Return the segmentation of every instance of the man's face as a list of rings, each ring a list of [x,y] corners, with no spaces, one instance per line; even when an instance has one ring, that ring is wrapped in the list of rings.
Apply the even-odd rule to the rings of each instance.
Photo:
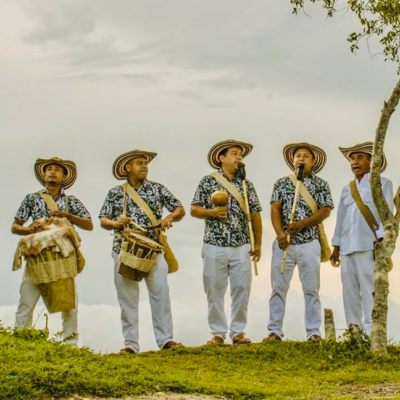
[[[55,186],[62,184],[66,177],[64,168],[61,166],[57,164],[50,164],[45,167],[44,176],[44,178],[46,185]]]
[[[133,178],[140,181],[144,181],[147,177],[148,173],[148,160],[144,157],[138,157],[128,162],[125,167],[128,175],[128,178]]]
[[[242,149],[239,147],[232,147],[227,150],[226,155],[221,155],[219,158],[221,162],[222,166],[223,166],[229,170],[236,171],[238,170],[238,165],[243,162]]]
[[[361,177],[370,172],[370,167],[371,161],[370,156],[364,153],[352,153],[350,156],[350,160],[351,168],[353,172],[356,177]]]
[[[298,149],[297,149],[294,155],[294,163],[296,171],[299,165],[300,164],[304,164],[304,175],[308,175],[311,171],[316,162],[316,160],[313,156],[312,152],[309,150],[305,148],[300,148]]]

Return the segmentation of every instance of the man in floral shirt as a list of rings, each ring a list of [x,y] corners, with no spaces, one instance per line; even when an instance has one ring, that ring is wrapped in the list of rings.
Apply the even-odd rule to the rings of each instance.
[[[271,271],[272,294],[270,301],[270,314],[268,326],[269,334],[263,341],[281,340],[284,335],[282,328],[286,302],[286,296],[296,264],[298,265],[300,278],[305,296],[305,318],[307,339],[314,341],[320,339],[321,305],[319,297],[321,250],[318,225],[330,215],[333,203],[328,183],[316,176],[326,163],[326,153],[319,147],[304,143],[285,145],[284,152],[284,157],[287,164],[295,172],[300,164],[304,164],[304,177],[303,184],[317,204],[319,210],[314,214],[304,198],[299,193],[294,222],[289,224],[295,193],[295,185],[289,177],[280,178],[275,184],[271,199],[271,218],[277,237],[273,245],[273,253]],[[284,251],[289,245],[285,270],[281,275],[281,268]],[[290,243],[288,243],[288,235],[290,235]]]
[[[17,212],[12,227],[12,233],[23,236],[36,233],[41,230],[42,224],[38,220],[42,218],[50,218],[55,217],[66,218],[73,224],[85,230],[93,230],[93,224],[89,213],[81,201],[70,195],[66,195],[65,191],[75,183],[77,175],[77,169],[74,162],[53,157],[47,160],[38,159],[35,164],[35,174],[40,183],[45,186],[41,193],[51,195],[60,211],[50,211],[44,199],[37,193],[28,194],[24,199]],[[20,299],[15,319],[15,328],[22,328],[31,326],[35,307],[41,295],[39,287],[34,284],[26,267],[20,289]],[[78,312],[76,308],[62,312],[64,337],[74,337],[67,342],[76,347],[78,329],[77,318]],[[33,223],[25,228],[24,224],[31,218]]]
[[[246,180],[248,191],[248,198],[255,241],[255,249],[251,251],[248,225],[245,212],[233,195],[229,193],[229,199],[227,205],[223,207],[216,207],[211,201],[211,195],[218,190],[228,191],[215,177],[208,175],[201,180],[192,202],[191,215],[197,218],[205,220],[204,244],[202,250],[202,254],[204,266],[203,276],[204,286],[208,301],[208,320],[213,338],[206,343],[211,344],[224,343],[228,329],[227,320],[224,309],[224,300],[229,278],[231,289],[232,308],[231,313],[230,336],[234,344],[244,344],[251,343],[250,339],[246,338],[244,330],[247,323],[247,312],[252,279],[250,255],[254,261],[259,261],[261,254],[262,226],[260,213],[262,209],[253,185],[250,181]],[[249,144],[232,140],[228,140],[215,144],[209,152],[208,161],[213,168],[217,169],[219,174],[237,189],[243,198],[243,192],[242,180],[238,175],[239,165],[251,151],[253,146]]]
[[[126,194],[126,212],[124,216],[124,188],[119,185],[109,191],[99,214],[102,227],[107,230],[114,230],[114,236],[112,256],[114,261],[114,279],[121,310],[122,329],[125,342],[125,346],[120,353],[134,354],[139,352],[140,348],[138,341],[138,327],[139,283],[125,277],[118,273],[119,263],[119,256],[124,228],[133,228],[132,221],[143,227],[153,226],[147,214]],[[148,164],[158,154],[137,150],[133,150],[118,157],[115,161],[113,167],[113,175],[120,180],[127,180],[128,183],[147,204],[159,222],[156,226],[163,230],[170,228],[173,222],[180,221],[186,213],[179,200],[175,198],[167,188],[160,184],[147,180],[148,170]],[[162,349],[181,347],[181,343],[173,341],[172,319],[168,284],[167,281],[168,267],[163,254],[159,254],[153,267],[145,276],[146,283],[149,293],[154,332],[158,346]],[[149,229],[147,236],[154,241],[158,241],[158,237],[154,229]],[[163,207],[172,213],[162,220]]]

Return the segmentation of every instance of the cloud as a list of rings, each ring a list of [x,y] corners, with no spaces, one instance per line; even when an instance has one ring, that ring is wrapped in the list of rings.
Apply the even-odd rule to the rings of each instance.
[[[348,49],[347,34],[358,27],[358,22],[352,14],[327,20],[325,11],[317,6],[310,8],[311,19],[303,15],[293,16],[289,4],[274,5],[257,0],[249,7],[238,0],[221,2],[217,5],[211,0],[202,1],[189,7],[181,0],[173,0],[165,4],[153,1],[129,3],[120,1],[110,4],[102,0],[90,5],[73,0],[50,3],[41,1],[39,7],[26,6],[27,16],[31,24],[30,32],[24,37],[28,43],[42,46],[42,51],[55,62],[74,69],[97,71],[99,80],[107,77],[107,73],[123,79],[130,74],[135,76],[140,68],[154,69],[161,76],[173,67],[177,80],[186,87],[177,89],[180,95],[194,91],[201,92],[208,88],[222,95],[232,91],[254,91],[266,97],[290,96],[311,91],[326,92],[337,95],[341,90],[352,87],[348,94],[365,98],[360,93],[375,93],[382,85],[368,79],[378,65],[385,70],[395,72],[395,67],[382,65],[377,61],[367,63],[370,56],[367,51],[361,53],[355,58]],[[391,81],[382,73],[382,83]],[[129,69],[121,74],[120,68]],[[204,73],[209,75],[205,80]]]
[[[52,12],[44,7],[38,1],[34,7],[28,6],[27,11],[33,18],[35,22],[35,28],[24,37],[26,41],[33,44],[46,44],[56,42],[65,42],[75,38],[90,34],[94,32],[96,27],[96,22],[91,12],[90,8],[83,5],[73,5],[61,4],[56,12]]]

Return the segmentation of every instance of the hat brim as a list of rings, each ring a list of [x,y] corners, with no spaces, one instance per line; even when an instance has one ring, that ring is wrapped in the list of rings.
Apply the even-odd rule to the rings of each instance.
[[[119,180],[123,180],[127,178],[126,164],[133,159],[143,157],[147,159],[148,163],[152,161],[158,154],[150,152],[138,150],[134,150],[123,154],[116,158],[113,164],[112,171],[115,178]]]
[[[351,160],[351,154],[356,153],[362,153],[369,154],[372,158],[373,152],[373,142],[363,142],[365,143],[358,144],[354,146],[346,148],[344,147],[339,147],[339,149],[345,157],[350,163]],[[380,172],[384,172],[387,167],[387,159],[385,154],[383,151],[382,156],[382,158]]]
[[[253,148],[253,145],[248,143],[243,142],[234,140],[226,140],[213,145],[208,154],[208,161],[212,168],[217,169],[221,168],[221,162],[219,158],[220,153],[227,148],[238,147],[242,149],[242,157],[244,158],[249,155]]]
[[[302,143],[294,143],[286,145],[283,149],[283,153],[284,159],[287,164],[291,170],[295,171],[294,155],[297,150],[301,148],[305,148],[312,152],[314,156],[316,161],[312,169],[313,173],[317,173],[321,171],[325,165],[327,160],[327,156],[325,152],[322,148],[304,142]]]
[[[64,168],[66,172],[66,176],[64,180],[61,185],[65,189],[70,188],[75,182],[77,178],[77,169],[76,164],[72,161],[53,158],[51,159],[37,159],[35,163],[34,170],[35,175],[39,182],[44,186],[47,186],[44,178],[45,172],[45,168],[49,165],[54,164],[59,165]]]

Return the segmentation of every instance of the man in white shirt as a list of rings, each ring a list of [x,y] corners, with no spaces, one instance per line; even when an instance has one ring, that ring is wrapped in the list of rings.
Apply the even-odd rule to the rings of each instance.
[[[348,148],[338,148],[350,162],[351,169],[355,177],[355,183],[347,184],[342,191],[337,216],[337,222],[332,243],[334,248],[331,258],[332,266],[342,266],[341,273],[343,288],[343,296],[346,322],[349,327],[352,323],[363,329],[370,336],[372,325],[372,318],[375,262],[374,257],[374,243],[382,238],[384,234],[383,228],[376,208],[373,201],[370,186],[370,168],[373,146],[373,142],[367,142]],[[389,179],[381,177],[382,190],[385,198],[391,210],[394,208],[392,183]],[[363,203],[370,209],[372,213],[369,224],[356,203],[357,191]],[[385,155],[382,155],[381,173],[385,170],[387,163]],[[371,220],[376,224],[376,229],[372,228]]]

